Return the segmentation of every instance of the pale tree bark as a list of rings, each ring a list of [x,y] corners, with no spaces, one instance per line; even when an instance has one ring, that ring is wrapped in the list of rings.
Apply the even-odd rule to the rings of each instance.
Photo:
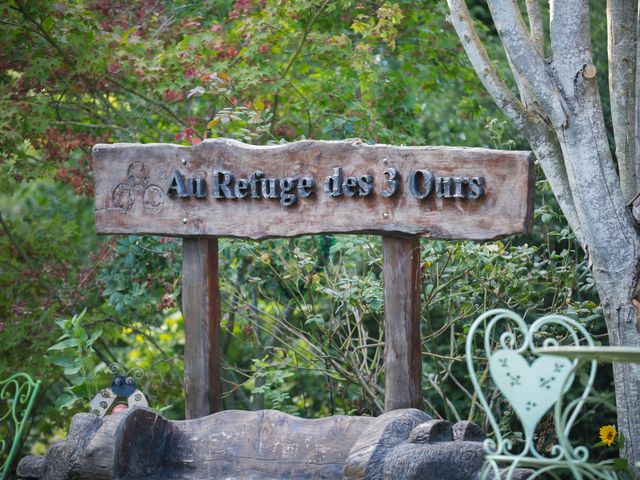
[[[611,345],[640,347],[639,303],[640,237],[626,205],[637,193],[640,180],[640,148],[638,144],[639,91],[637,35],[640,29],[638,0],[608,0],[607,9],[611,107],[617,165],[608,143],[606,128],[592,55],[588,0],[550,0],[549,5],[551,58],[544,58],[544,29],[538,0],[525,0],[529,25],[528,30],[515,0],[487,0],[488,4],[522,98],[521,102],[499,76],[477,34],[464,0],[448,0],[451,21],[477,74],[496,103],[528,139],[570,225],[588,256],[603,308]],[[633,466],[640,458],[640,366],[615,364],[614,369],[618,424],[627,439],[625,454]]]
[[[608,0],[607,11],[608,50],[609,68],[609,87],[611,102],[612,119],[615,141],[615,152],[619,166],[620,180],[625,200],[630,202],[638,192],[638,174],[637,169],[640,165],[636,160],[635,120],[636,116],[634,99],[636,92],[636,13],[637,3],[632,0]]]

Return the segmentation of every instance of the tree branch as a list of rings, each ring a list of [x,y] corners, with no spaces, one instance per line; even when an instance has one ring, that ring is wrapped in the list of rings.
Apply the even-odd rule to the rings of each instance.
[[[544,172],[552,187],[561,208],[579,241],[583,245],[584,236],[581,228],[563,160],[562,153],[555,134],[539,115],[528,111],[516,97],[499,75],[480,40],[474,27],[465,0],[447,0],[451,13],[451,21],[464,46],[466,53],[479,77],[485,87],[503,113],[514,122],[517,128],[525,133],[536,156],[540,162]]]
[[[541,119],[532,120],[524,132],[542,168],[546,178],[549,182],[560,207],[575,235],[577,240],[586,252],[586,242],[584,230],[579,218],[574,198],[571,189],[566,167],[564,163],[562,150],[555,132]]]
[[[330,0],[323,0],[322,4],[318,7],[305,27],[305,29],[296,49],[291,56],[283,71],[278,77],[278,81],[283,80],[298,57],[304,45],[314,23],[327,6]],[[277,117],[279,101],[279,92],[275,92],[272,109],[272,118],[270,130],[273,134],[273,130],[277,121]]]
[[[527,82],[535,96],[532,100],[542,107],[544,113],[556,128],[561,128],[567,124],[567,118],[560,94],[553,81],[549,67],[537,50],[530,38],[519,10],[514,0],[487,0],[496,27],[501,38],[505,50],[517,73]]]
[[[544,28],[540,11],[539,0],[525,0],[526,7],[530,32],[531,41],[541,57],[544,57]]]
[[[33,266],[33,262],[13,235],[9,227],[4,220],[0,212],[0,225],[5,232],[10,242],[16,249],[18,253],[29,266]]]
[[[551,13],[550,33],[553,58],[552,66],[555,76],[563,91],[565,99],[575,96],[575,84],[576,74],[581,73],[584,66],[592,64],[592,60],[589,17],[589,0],[550,0]]]
[[[638,192],[635,131],[636,127],[635,111],[636,79],[636,44],[637,46],[635,19],[637,2],[628,0],[607,0],[607,11],[609,85],[612,122],[615,141],[615,151],[623,194],[626,202],[631,201]]]
[[[636,18],[636,31],[635,29],[636,41],[635,73],[634,104],[635,108],[634,117],[635,122],[634,127],[635,149],[636,179],[638,189],[640,190],[640,68],[637,67],[640,65],[640,50],[638,47],[638,38],[640,38],[640,2],[638,2]]]
[[[450,19],[462,43],[468,57],[485,88],[505,115],[514,122],[517,128],[523,128],[526,122],[527,112],[521,103],[499,75],[488,55],[476,31],[465,0],[447,0],[451,14]]]

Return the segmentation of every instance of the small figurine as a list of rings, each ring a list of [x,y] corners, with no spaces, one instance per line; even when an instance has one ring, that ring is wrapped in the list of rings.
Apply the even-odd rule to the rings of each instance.
[[[108,413],[110,408],[115,404],[112,413],[117,413],[122,410],[136,406],[148,407],[148,401],[142,392],[137,388],[134,376],[128,374],[116,376],[112,383],[111,387],[102,390],[90,401],[91,412],[98,416],[103,417]],[[109,368],[114,374],[120,369],[124,374],[124,369],[121,365],[115,364],[111,364]],[[114,404],[118,399],[122,402],[126,399],[127,407],[123,403]],[[140,369],[135,369],[141,371]]]

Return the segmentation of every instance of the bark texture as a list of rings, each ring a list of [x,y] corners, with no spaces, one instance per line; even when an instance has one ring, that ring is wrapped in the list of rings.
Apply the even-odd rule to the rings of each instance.
[[[54,445],[45,457],[24,457],[18,467],[18,475],[25,480],[214,480],[218,479],[285,480],[323,479],[328,480],[378,480],[388,479],[419,480],[479,480],[484,459],[482,444],[485,436],[478,426],[465,422],[460,422],[452,426],[444,420],[433,420],[424,412],[414,409],[396,410],[377,417],[335,416],[318,419],[302,419],[271,410],[248,412],[230,410],[193,420],[170,421],[148,409],[136,407],[101,419],[91,414],[76,415],[73,419],[68,438]],[[530,472],[518,468],[513,479],[525,479]]]
[[[638,270],[640,263],[640,238],[627,204],[638,192],[639,171],[638,128],[639,102],[637,75],[637,37],[640,26],[638,0],[607,0],[609,63],[609,84],[615,151],[610,150],[592,53],[588,0],[550,0],[549,5],[549,37],[545,39],[539,0],[526,0],[528,27],[515,0],[487,0],[492,16],[506,52],[520,92],[520,100],[498,74],[478,36],[464,0],[447,0],[451,13],[451,20],[480,79],[499,107],[527,137],[568,221],[588,256],[603,307],[611,345],[640,347]],[[627,439],[625,453],[631,465],[640,460],[640,410],[637,403],[640,393],[640,368],[636,365],[614,365],[619,427]],[[550,45],[550,57],[545,57],[544,44]]]

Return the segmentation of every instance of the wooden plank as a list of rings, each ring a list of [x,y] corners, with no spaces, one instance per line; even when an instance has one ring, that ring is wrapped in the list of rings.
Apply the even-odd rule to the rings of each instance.
[[[186,400],[186,419],[198,418],[221,410],[220,345],[220,297],[218,275],[218,242],[216,238],[196,239],[187,237],[183,241],[183,273],[182,296],[185,336],[185,366],[184,381]]]
[[[420,309],[420,243],[418,237],[398,238],[383,236],[383,263],[385,330],[385,412],[403,408],[421,408],[422,400],[421,385],[422,369],[419,313]]]
[[[93,152],[96,187],[96,228],[99,233],[143,233],[179,236],[226,236],[256,239],[326,233],[366,233],[400,235],[421,235],[445,239],[491,239],[527,231],[532,219],[534,185],[530,152],[504,151],[470,148],[426,147],[399,147],[348,142],[305,141],[275,146],[253,146],[226,139],[215,139],[190,147],[165,144],[129,144],[95,145]],[[291,186],[285,179],[297,178],[298,185],[289,192],[296,199],[294,204],[285,206],[292,199],[275,191],[275,198],[261,198],[270,189],[271,183],[261,184],[264,178],[274,179],[273,186],[281,190]],[[397,169],[397,191],[388,197],[385,193],[391,192],[390,168]],[[228,180],[228,192],[222,187],[215,188],[214,176],[225,186]],[[431,189],[424,199],[417,198],[425,193],[425,184]],[[249,184],[254,172],[263,172],[254,176],[253,188]],[[214,198],[220,196],[245,196],[241,198]],[[328,178],[329,193],[323,191]],[[412,178],[417,189],[411,190]],[[220,171],[235,176],[227,178]]]

